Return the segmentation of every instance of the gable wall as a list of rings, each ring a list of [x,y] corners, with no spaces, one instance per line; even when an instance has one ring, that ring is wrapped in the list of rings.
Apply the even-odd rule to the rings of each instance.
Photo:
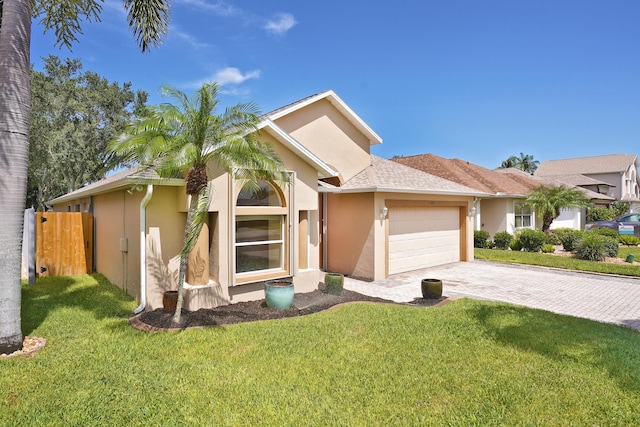
[[[346,181],[365,168],[370,164],[370,144],[368,139],[358,130],[328,101],[324,99],[276,120],[276,124],[282,128],[294,138],[326,163],[340,172],[342,181]]]

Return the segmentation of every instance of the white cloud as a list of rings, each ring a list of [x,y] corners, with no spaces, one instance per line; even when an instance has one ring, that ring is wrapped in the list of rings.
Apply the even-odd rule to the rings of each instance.
[[[277,15],[275,19],[268,21],[264,28],[267,31],[278,35],[283,34],[290,30],[297,23],[293,15],[288,13],[282,13]]]
[[[217,82],[221,89],[221,93],[234,94],[244,94],[248,91],[238,89],[237,86],[248,80],[260,78],[261,73],[260,70],[255,70],[243,73],[237,68],[233,67],[228,67],[219,70],[210,77],[184,84],[183,87],[192,89],[196,89],[201,87],[204,82]]]
[[[243,74],[238,68],[232,67],[227,67],[216,72],[213,78],[213,80],[218,82],[219,85],[237,85],[242,83],[247,80],[252,79],[256,79],[260,77],[260,70],[254,70]]]
[[[235,7],[220,0],[215,1],[211,2],[206,0],[179,0],[179,2],[193,7],[197,9],[214,13],[221,16],[228,16],[233,15],[239,12]]]
[[[197,50],[204,49],[210,47],[211,45],[205,42],[201,42],[198,38],[179,30],[176,26],[172,35],[182,40],[192,47]]]

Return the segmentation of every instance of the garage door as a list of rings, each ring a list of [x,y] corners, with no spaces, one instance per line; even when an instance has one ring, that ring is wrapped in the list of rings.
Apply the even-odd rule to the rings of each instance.
[[[460,261],[460,254],[459,209],[454,207],[399,207],[390,209],[389,214],[389,274],[393,274]]]

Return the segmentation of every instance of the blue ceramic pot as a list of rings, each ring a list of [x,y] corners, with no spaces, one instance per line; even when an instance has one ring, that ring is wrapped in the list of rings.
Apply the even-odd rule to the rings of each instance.
[[[282,310],[290,308],[293,302],[294,296],[294,288],[293,283],[287,280],[273,280],[275,281],[270,281],[265,284],[265,293],[266,305],[271,308],[278,310]]]

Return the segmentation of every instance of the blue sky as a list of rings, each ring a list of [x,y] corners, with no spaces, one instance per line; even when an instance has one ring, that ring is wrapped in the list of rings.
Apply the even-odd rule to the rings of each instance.
[[[112,81],[131,82],[134,88],[149,91],[151,104],[162,102],[158,89],[165,83],[190,93],[204,81],[218,80],[224,87],[223,105],[256,100],[263,113],[331,88],[383,139],[383,144],[372,149],[372,153],[384,157],[425,153],[466,160],[493,169],[510,155],[531,154],[537,160],[620,153],[637,154],[640,150],[640,3],[636,0],[443,0],[358,2],[327,0],[321,2],[224,0],[173,0],[169,34],[162,46],[144,55],[137,50],[119,0],[106,0],[100,23],[85,23],[72,52],[54,47],[54,37],[33,24],[31,62],[41,70],[40,58],[49,54],[82,59],[84,70],[92,70]]]

